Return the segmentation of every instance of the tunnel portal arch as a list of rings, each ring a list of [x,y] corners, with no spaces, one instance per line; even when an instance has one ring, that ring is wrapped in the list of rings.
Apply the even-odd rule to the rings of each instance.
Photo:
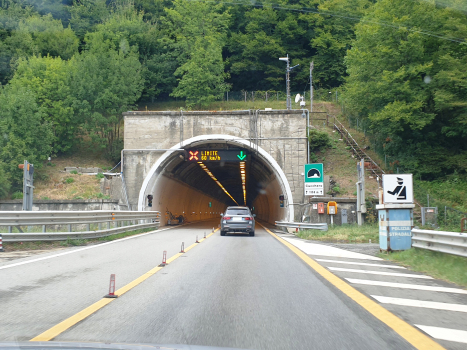
[[[291,189],[286,176],[283,170],[276,161],[269,153],[259,146],[248,140],[234,136],[228,135],[219,134],[215,135],[201,135],[190,138],[178,143],[170,148],[170,150],[162,154],[152,166],[144,179],[139,193],[138,202],[138,210],[144,210],[146,197],[148,194],[153,193],[156,199],[158,194],[153,192],[157,179],[167,165],[170,160],[178,156],[176,150],[181,149],[187,149],[201,144],[216,143],[222,142],[234,146],[242,147],[257,155],[258,157],[273,173],[282,193],[285,197],[285,203],[284,210],[273,220],[278,220],[293,221],[294,215],[293,198]],[[259,196],[260,205],[264,208],[269,208],[271,204],[267,197]],[[274,205],[278,205],[278,197]]]

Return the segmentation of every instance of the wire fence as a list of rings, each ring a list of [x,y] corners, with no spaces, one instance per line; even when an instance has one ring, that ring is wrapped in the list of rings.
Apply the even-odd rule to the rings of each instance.
[[[241,91],[231,91],[224,93],[223,100],[226,101],[242,101],[246,102],[263,101],[269,102],[270,101],[286,101],[287,95],[285,91],[270,90],[264,91],[257,90],[255,91],[249,91],[243,90]],[[323,89],[318,89],[313,91],[313,97],[315,101],[332,101],[334,97],[333,93]],[[292,101],[294,100],[296,95],[299,94],[303,97],[305,101],[310,101],[310,91],[294,91],[290,93]]]

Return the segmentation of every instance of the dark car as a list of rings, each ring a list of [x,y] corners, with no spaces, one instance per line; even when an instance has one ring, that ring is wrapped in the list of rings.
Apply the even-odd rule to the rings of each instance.
[[[255,222],[254,218],[256,215],[251,213],[250,209],[248,207],[240,206],[232,206],[227,208],[225,213],[221,215],[221,226],[220,233],[222,237],[229,232],[247,232],[251,236],[255,236]]]

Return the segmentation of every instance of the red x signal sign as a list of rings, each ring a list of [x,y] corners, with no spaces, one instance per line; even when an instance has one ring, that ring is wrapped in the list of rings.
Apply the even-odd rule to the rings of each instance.
[[[194,160],[198,161],[199,159],[198,157],[199,151],[194,151],[196,152],[190,151],[189,150],[190,155],[189,160],[192,161],[190,160]]]

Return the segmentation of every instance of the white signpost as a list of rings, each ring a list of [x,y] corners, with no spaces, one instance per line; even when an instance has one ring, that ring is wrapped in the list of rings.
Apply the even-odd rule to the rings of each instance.
[[[412,174],[383,174],[383,203],[413,203],[413,181]]]

